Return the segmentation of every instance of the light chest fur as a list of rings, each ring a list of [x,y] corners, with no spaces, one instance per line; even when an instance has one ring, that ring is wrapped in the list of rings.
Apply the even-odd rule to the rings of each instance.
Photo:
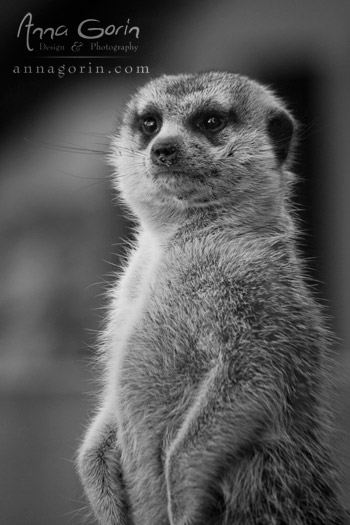
[[[301,298],[297,265],[284,239],[277,235],[264,240],[235,238],[232,233],[216,227],[174,235],[161,243],[152,234],[141,234],[138,248],[120,284],[118,307],[125,315],[120,329],[112,322],[116,332],[110,344],[114,388],[111,403],[118,408],[116,415],[124,476],[133,501],[137,501],[134,511],[134,524],[150,524],[164,514],[164,523],[168,523],[166,485],[164,477],[166,454],[178,437],[191,409],[205,393],[208,380],[219,371],[224,384],[225,376],[235,378],[237,384],[260,374],[260,381],[266,382],[263,372],[266,362],[291,403],[305,403],[306,392],[295,391],[289,373],[298,373],[307,390],[314,387],[310,372],[319,357],[315,341],[321,342],[324,333],[314,321],[314,306],[307,293]],[[297,324],[301,335],[294,342],[297,351],[290,360],[285,343]],[[278,439],[283,435],[282,414],[276,412],[270,432]],[[303,348],[308,338],[311,344],[306,354]],[[301,312],[307,307],[311,314],[307,317]],[[273,347],[278,347],[279,354],[274,355]],[[299,351],[299,364],[296,358]]]

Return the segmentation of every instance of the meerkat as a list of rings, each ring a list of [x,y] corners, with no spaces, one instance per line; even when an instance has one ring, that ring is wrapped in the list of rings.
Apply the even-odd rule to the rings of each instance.
[[[139,224],[128,262],[112,293],[109,318],[103,335],[104,385],[99,407],[79,450],[78,467],[83,486],[100,525],[335,525],[349,523],[339,498],[329,446],[324,405],[325,372],[330,339],[319,308],[307,288],[296,246],[296,231],[290,205],[292,175],[289,171],[295,139],[295,120],[273,91],[246,77],[222,71],[199,74],[161,76],[139,89],[128,105],[121,127],[113,139],[111,159],[116,173],[115,182],[120,195]]]

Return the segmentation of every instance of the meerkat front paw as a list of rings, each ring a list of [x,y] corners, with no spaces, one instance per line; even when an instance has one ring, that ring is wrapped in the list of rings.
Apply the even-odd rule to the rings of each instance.
[[[78,460],[78,469],[85,491],[98,522],[102,525],[132,525],[132,521],[130,520],[120,460],[120,452],[117,444],[116,431],[111,428],[109,431],[99,435],[99,439],[91,443],[91,436],[88,437],[80,450]]]

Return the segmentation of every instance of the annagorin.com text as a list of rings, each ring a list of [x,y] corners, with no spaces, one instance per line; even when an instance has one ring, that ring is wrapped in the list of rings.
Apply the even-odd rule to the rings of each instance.
[[[149,74],[149,67],[144,65],[112,65],[109,67],[102,65],[95,66],[90,62],[86,65],[68,65],[64,64],[56,65],[19,65],[13,66],[13,74],[24,74],[28,75],[32,74],[37,75],[43,75],[47,74],[51,75],[55,75],[59,78],[63,78],[67,75],[94,74],[123,74],[127,75],[134,74]]]

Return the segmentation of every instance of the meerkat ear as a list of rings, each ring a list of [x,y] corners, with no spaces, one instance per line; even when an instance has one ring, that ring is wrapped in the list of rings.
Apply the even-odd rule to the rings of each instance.
[[[286,160],[289,152],[294,130],[294,123],[287,111],[280,109],[273,109],[269,114],[267,120],[267,128],[268,134],[272,142],[275,153],[278,160],[281,164]]]

